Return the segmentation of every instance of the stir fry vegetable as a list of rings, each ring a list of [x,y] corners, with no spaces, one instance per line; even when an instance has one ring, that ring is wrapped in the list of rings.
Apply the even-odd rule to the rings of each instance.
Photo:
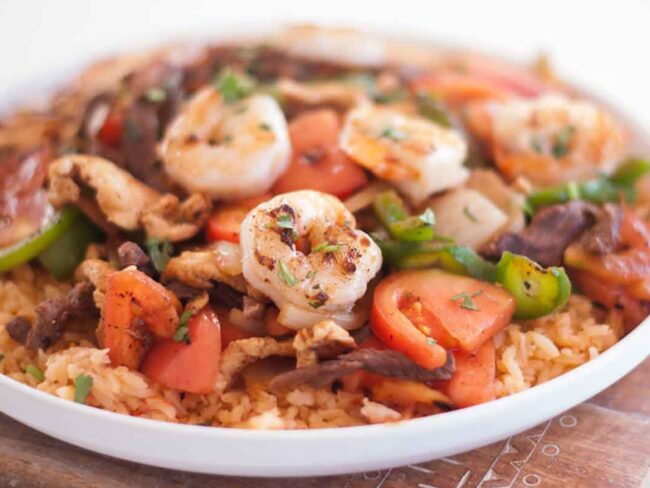
[[[388,191],[377,196],[374,202],[374,206],[375,212],[382,223],[394,238],[406,242],[414,242],[431,241],[435,236],[434,228],[435,218],[433,211],[428,209],[418,216],[410,216],[404,203],[395,191]]]
[[[618,202],[622,199],[628,202],[634,202],[636,198],[636,192],[634,186],[637,180],[650,171],[650,161],[637,158],[630,158],[622,164],[612,176],[601,176],[595,179],[580,183],[570,182],[560,186],[551,187],[534,192],[527,199],[527,211],[531,214],[542,207],[574,200],[583,200],[597,203]]]
[[[8,271],[37,257],[42,256],[42,263],[59,279],[66,278],[81,260],[88,244],[99,236],[98,230],[84,218],[79,210],[73,207],[66,207],[56,214],[52,220],[41,229],[38,233],[0,251],[0,273]],[[54,248],[50,253],[45,251]]]
[[[514,295],[516,304],[515,318],[530,319],[549,314],[566,303],[571,292],[570,281],[564,269],[556,267],[544,268],[525,257],[505,252],[497,265],[486,260],[469,248],[452,244],[444,244],[432,242],[399,242],[392,240],[376,240],[382,251],[385,262],[399,269],[418,269],[435,267],[457,274],[470,276],[484,281],[499,283]]]
[[[446,358],[445,349],[461,349],[468,352],[474,351],[503,327],[508,324],[513,313],[515,304],[512,295],[500,287],[468,277],[449,274],[439,270],[430,269],[398,272],[390,275],[379,284],[375,292],[371,317],[371,326],[375,334],[390,347],[401,351],[423,367],[434,368],[443,365]]]
[[[506,251],[503,255],[497,266],[496,280],[512,293],[517,304],[515,318],[522,319],[531,319],[543,316],[557,309],[566,303],[571,293],[571,283],[563,268],[554,267],[544,268],[524,256],[515,255]]]
[[[89,244],[98,240],[101,236],[101,231],[83,216],[80,216],[67,231],[48,248],[42,253],[38,257],[39,262],[49,270],[57,279],[61,280],[69,278],[84,258],[86,250]]]

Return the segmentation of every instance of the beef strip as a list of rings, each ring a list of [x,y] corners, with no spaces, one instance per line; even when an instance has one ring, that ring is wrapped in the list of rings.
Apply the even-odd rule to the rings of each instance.
[[[154,276],[155,271],[150,258],[139,245],[134,242],[126,241],[120,245],[117,251],[119,261],[122,268],[125,268],[129,266],[135,266],[140,271],[150,276]]]
[[[606,205],[600,214],[597,223],[583,233],[580,237],[580,243],[585,250],[593,254],[600,255],[608,254],[616,251],[620,244],[620,230],[622,218],[622,211],[620,206],[612,205]]]
[[[525,229],[518,233],[505,233],[487,247],[482,254],[495,259],[499,259],[503,251],[509,251],[516,254],[523,255],[544,266],[557,266],[562,264],[564,250],[587,229],[594,225],[598,214],[598,209],[594,206],[581,201],[573,201],[568,203],[550,206],[539,211]]]
[[[350,353],[341,355],[336,359],[324,362],[311,366],[300,368],[278,375],[271,381],[270,386],[271,391],[285,391],[306,383],[316,388],[324,386],[345,375],[360,370],[365,370],[370,372],[392,377],[423,382],[437,380],[446,380],[450,379],[455,367],[453,354],[448,354],[446,364],[439,368],[431,370],[423,368],[415,363],[401,352],[389,350],[361,349]]]
[[[47,299],[37,305],[35,310],[37,317],[33,327],[26,317],[16,317],[5,326],[11,338],[23,344],[30,349],[47,349],[60,338],[67,324],[73,320],[80,320],[99,317],[99,313],[93,299],[94,286],[89,282],[80,282],[64,296]]]

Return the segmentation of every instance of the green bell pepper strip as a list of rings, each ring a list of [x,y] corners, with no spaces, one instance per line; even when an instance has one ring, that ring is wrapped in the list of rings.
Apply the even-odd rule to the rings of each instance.
[[[650,161],[638,158],[628,158],[612,176],[602,176],[582,183],[570,182],[564,185],[552,187],[540,190],[529,195],[526,201],[527,212],[532,215],[538,209],[545,206],[561,203],[565,203],[571,200],[583,200],[597,203],[618,202],[623,198],[630,203],[636,201],[636,193],[634,185],[639,178],[650,172]]]
[[[435,236],[434,228],[435,218],[433,212],[429,210],[419,216],[410,216],[404,203],[397,193],[391,190],[378,195],[373,203],[373,205],[376,215],[389,232],[393,238],[407,242],[421,242],[434,240]]]
[[[77,209],[73,207],[65,207],[49,222],[37,233],[1,250],[0,251],[0,273],[3,273],[29,261],[36,257],[49,247],[58,239],[68,231],[72,226],[81,216],[81,212]]]
[[[508,252],[504,252],[498,264],[487,261],[470,248],[451,244],[428,242],[403,242],[375,239],[380,247],[385,262],[399,269],[439,268],[449,272],[468,276],[488,282],[499,283],[513,295],[516,306],[515,319],[531,319],[547,315],[565,304],[571,293],[571,283],[564,269],[559,267],[544,268],[525,257]]]
[[[87,247],[90,243],[98,240],[102,234],[95,226],[84,217],[80,216],[67,231],[63,234],[49,247],[38,256],[39,262],[59,280],[64,280],[68,278],[72,275],[79,264],[83,261]]]
[[[548,314],[564,305],[567,301],[571,293],[571,283],[564,269],[560,267],[553,267],[545,268],[525,257],[505,251],[502,256],[497,266],[496,275],[496,280],[515,297],[516,307],[514,317],[518,319],[534,319]]]

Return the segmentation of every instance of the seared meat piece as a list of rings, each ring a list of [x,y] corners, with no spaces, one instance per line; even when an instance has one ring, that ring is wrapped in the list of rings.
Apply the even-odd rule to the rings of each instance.
[[[270,384],[271,391],[285,391],[296,387],[302,384],[308,384],[314,387],[321,387],[345,375],[359,370],[363,370],[387,376],[423,382],[437,380],[449,380],[454,370],[454,359],[452,354],[447,354],[447,362],[443,367],[432,370],[428,370],[419,366],[406,356],[398,351],[389,350],[361,349],[350,353],[342,355],[336,359],[311,366],[297,369],[277,376]]]
[[[611,205],[606,205],[603,212],[599,215],[597,223],[592,227],[583,233],[580,238],[580,243],[585,250],[593,254],[601,255],[614,252],[618,247],[620,243],[620,229],[622,218],[622,211],[619,206]]]
[[[202,229],[211,213],[213,203],[206,196],[198,194],[192,194],[182,202],[175,195],[167,194],[162,196],[159,200],[144,211],[141,217],[141,221],[145,228],[148,235],[163,240],[177,242],[191,238]]]
[[[47,299],[40,303],[35,309],[37,317],[35,324],[30,326],[29,320],[24,317],[18,317],[9,322],[6,326],[6,330],[13,339],[23,344],[31,350],[46,349],[56,342],[61,336],[67,324],[73,320],[80,320],[98,317],[99,313],[93,300],[93,294],[94,286],[88,282],[83,282],[78,284],[65,296]]]
[[[211,203],[206,197],[196,194],[190,196],[182,202],[175,195],[169,194],[162,195],[110,161],[94,156],[76,154],[63,156],[52,162],[49,168],[50,185],[48,195],[50,201],[56,208],[72,202],[93,218],[92,209],[82,204],[85,202],[105,216],[108,222],[124,230],[133,231],[144,227],[148,235],[173,242],[189,239],[201,230],[210,213]],[[90,200],[83,195],[87,191],[94,193],[94,199]]]
[[[122,268],[125,268],[131,266],[135,266],[140,271],[150,276],[153,276],[155,271],[152,265],[150,257],[135,242],[127,241],[120,245],[117,251],[119,261]]]
[[[509,251],[513,253],[523,255],[544,266],[557,266],[562,264],[562,259],[565,249],[587,229],[595,223],[599,211],[593,206],[581,201],[573,201],[568,203],[550,206],[539,211],[525,229],[518,233],[507,233],[502,235],[482,253],[497,260],[504,251]]]
[[[210,291],[210,298],[217,303],[228,308],[232,308],[243,309],[244,305],[244,294],[232,287],[224,283],[218,282],[213,282],[214,286]]]

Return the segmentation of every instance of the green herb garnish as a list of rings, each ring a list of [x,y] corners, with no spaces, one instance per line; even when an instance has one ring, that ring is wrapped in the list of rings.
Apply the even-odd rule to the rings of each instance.
[[[146,241],[146,246],[152,262],[156,270],[160,273],[164,271],[170,259],[170,257],[173,252],[173,247],[169,241],[161,241],[160,239],[153,237],[149,237]]]
[[[400,141],[404,139],[406,137],[404,133],[396,129],[392,128],[386,128],[380,135],[380,137],[384,138],[388,138],[393,140],[396,141]]]
[[[86,404],[88,396],[90,392],[93,385],[93,376],[81,374],[76,377],[75,381],[75,385],[74,402],[82,404]]]
[[[176,342],[183,342],[187,344],[191,343],[189,335],[189,330],[188,323],[194,312],[193,310],[187,308],[182,314],[180,318],[179,325],[173,337]]]
[[[539,154],[543,154],[543,148],[541,144],[541,143],[537,137],[533,137],[531,141],[531,147],[535,152]]]
[[[126,137],[129,141],[133,142],[137,142],[141,140],[143,136],[142,130],[137,123],[131,118],[126,118],[123,125]]]
[[[255,87],[255,80],[248,75],[236,73],[227,68],[220,72],[214,80],[213,84],[220,93],[226,103],[233,103],[249,96],[253,91]]]
[[[40,382],[44,381],[45,378],[42,370],[33,364],[30,364],[26,366],[25,372]]]
[[[463,212],[466,217],[470,220],[475,223],[479,221],[478,220],[476,216],[472,213],[468,206],[466,206],[463,208]]]
[[[264,123],[260,123],[259,126],[260,129],[266,131],[271,131],[271,127],[268,123],[262,122]]]
[[[277,226],[280,228],[286,229],[295,230],[295,228],[293,218],[290,214],[286,213],[281,213],[277,218]]]
[[[167,97],[167,93],[166,90],[160,87],[153,87],[146,91],[145,96],[146,100],[152,103],[159,103],[165,101]]]
[[[433,346],[437,345],[437,341],[433,338],[432,337],[428,337],[427,340],[427,344],[433,347]]]
[[[314,253],[320,252],[327,253],[332,253],[337,251],[343,247],[343,244],[330,244],[327,242],[322,242],[312,249],[313,254]]]
[[[557,135],[555,141],[552,148],[552,152],[554,157],[559,159],[560,158],[567,154],[572,137],[575,131],[574,126],[570,125],[566,125]]]
[[[427,93],[421,92],[416,95],[416,101],[419,114],[424,117],[444,127],[449,128],[453,126],[451,119],[448,113],[440,102],[432,97]]]
[[[473,300],[473,298],[479,295],[484,291],[478,290],[470,295],[464,291],[456,295],[452,296],[450,300],[456,302],[454,301],[462,300],[460,307],[468,310],[475,311],[481,311],[476,305]]]
[[[297,283],[297,279],[290,271],[284,261],[280,260],[279,263],[278,275],[287,286],[292,287]]]

